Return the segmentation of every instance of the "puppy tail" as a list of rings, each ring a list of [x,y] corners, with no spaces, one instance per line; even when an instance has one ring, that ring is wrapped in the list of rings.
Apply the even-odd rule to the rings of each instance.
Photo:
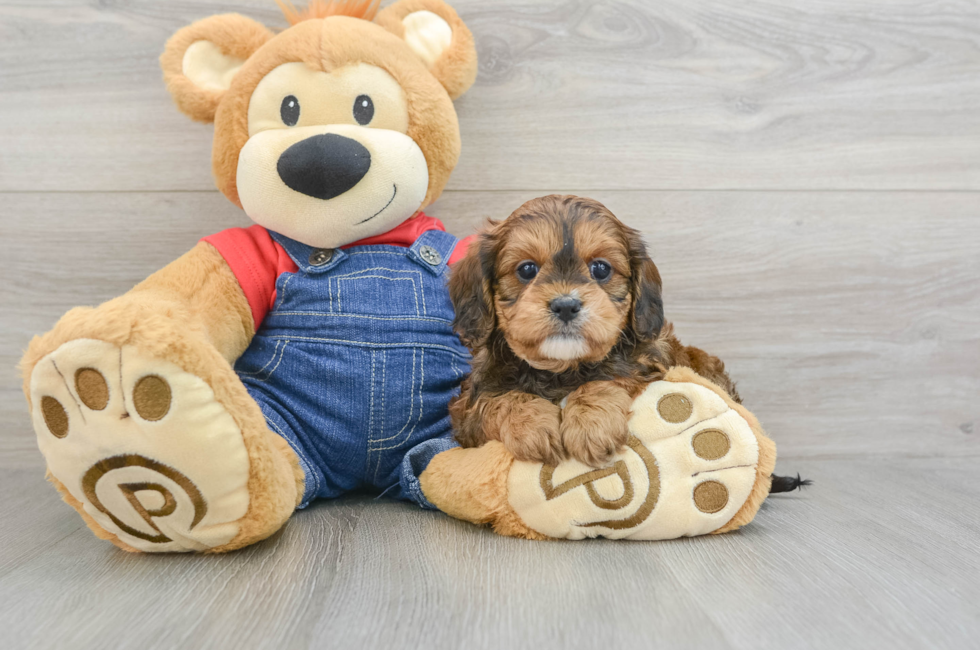
[[[812,480],[808,479],[802,479],[798,473],[795,477],[787,476],[780,476],[773,474],[770,490],[770,494],[790,492],[808,486],[812,485]]]

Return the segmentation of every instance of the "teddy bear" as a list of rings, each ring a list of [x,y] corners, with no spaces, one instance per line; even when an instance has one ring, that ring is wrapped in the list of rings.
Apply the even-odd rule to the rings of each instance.
[[[453,103],[476,80],[477,62],[473,36],[453,9],[441,0],[398,0],[380,11],[375,0],[337,1],[283,8],[291,26],[277,33],[237,13],[208,17],[175,32],[161,58],[164,77],[178,109],[194,120],[214,124],[213,169],[216,185],[254,224],[214,234],[125,294],[94,308],[73,308],[45,335],[33,338],[21,364],[30,414],[51,483],[97,536],[131,552],[225,552],[258,542],[277,532],[297,509],[356,490],[367,490],[528,539],[597,537],[659,539],[731,531],[751,521],[769,490],[776,449],[752,415],[712,383],[683,368],[674,368],[637,398],[630,419],[631,442],[610,467],[595,469],[570,460],[553,466],[516,460],[498,441],[465,450],[454,441],[448,407],[467,373],[469,353],[455,333],[446,277],[469,245],[422,211],[439,197],[460,154],[460,130]],[[710,421],[727,434],[725,457],[704,457],[693,442],[702,423]],[[723,490],[705,508],[694,498],[707,472]]]

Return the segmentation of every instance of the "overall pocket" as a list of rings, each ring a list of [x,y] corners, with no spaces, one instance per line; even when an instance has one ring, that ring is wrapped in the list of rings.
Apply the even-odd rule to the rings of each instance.
[[[432,364],[430,351],[423,348],[378,348],[371,353],[372,377],[370,392],[371,397],[368,412],[364,416],[368,426],[367,452],[368,456],[366,479],[374,483],[389,473],[392,464],[400,460],[404,450],[411,446],[410,441],[420,432],[427,414],[439,409],[439,405],[427,400],[425,379],[426,363]]]
[[[271,339],[259,336],[255,336],[243,355],[236,362],[234,368],[240,378],[262,382],[268,381],[280,367],[287,347],[290,342],[284,339]]]
[[[329,277],[329,309],[331,313],[396,317],[414,317],[421,318],[429,316],[424,289],[422,272],[415,269],[400,269],[379,265],[349,273]]]

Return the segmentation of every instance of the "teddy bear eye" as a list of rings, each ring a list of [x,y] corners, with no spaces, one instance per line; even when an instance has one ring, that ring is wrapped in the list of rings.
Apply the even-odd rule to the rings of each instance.
[[[373,118],[375,110],[373,102],[369,96],[365,95],[359,95],[355,100],[353,107],[353,115],[356,121],[362,126],[370,123]]]
[[[282,122],[287,126],[291,127],[296,125],[298,121],[300,113],[300,106],[297,98],[290,94],[283,99],[280,109],[280,114]]]
[[[612,271],[612,267],[607,261],[599,259],[591,262],[590,267],[590,272],[593,278],[598,282],[602,282],[610,278]]]
[[[531,261],[526,261],[519,264],[516,271],[517,276],[524,282],[528,282],[538,275],[539,268],[537,264]]]

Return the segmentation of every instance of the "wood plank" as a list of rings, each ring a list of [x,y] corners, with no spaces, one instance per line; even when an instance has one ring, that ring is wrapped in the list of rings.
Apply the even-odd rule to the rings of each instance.
[[[19,506],[39,516],[17,520],[14,545],[7,527],[0,542],[0,621],[10,648],[105,647],[107,643],[143,648],[242,646],[254,647],[467,648],[531,647],[542,648],[865,648],[876,647],[956,649],[972,647],[980,631],[980,501],[974,459],[800,460],[799,468],[818,482],[804,493],[771,498],[752,525],[737,534],[662,542],[532,542],[501,538],[486,530],[408,505],[359,497],[319,503],[299,514],[275,538],[228,556],[145,556],[121,553],[82,529],[15,564],[3,560],[47,534],[36,521],[77,518],[34,473],[20,470],[0,474],[0,489],[7,495],[11,484],[30,486]]]
[[[980,284],[978,196],[972,193],[598,192],[593,195],[645,235],[664,278],[666,308],[682,339],[725,358],[745,399],[780,445],[781,458],[958,454],[980,456],[980,331]],[[49,329],[63,312],[77,304],[96,304],[119,294],[191,247],[198,238],[226,227],[248,224],[243,214],[215,192],[194,193],[6,194],[7,209],[19,219],[0,222],[0,253],[9,282],[0,297],[0,365],[12,367],[32,335]],[[0,375],[0,464],[36,467],[40,462],[15,375]],[[503,217],[535,193],[449,192],[431,210],[459,235],[471,233],[487,216]]]
[[[449,186],[453,189],[547,190],[556,186],[596,189],[846,189],[980,189],[980,10],[974,2],[924,3],[917,0],[883,3],[872,0],[754,0],[736,3],[625,0],[621,2],[509,0],[491,5],[477,0],[456,0],[455,5],[476,34],[481,65],[477,86],[458,103],[465,153]],[[190,123],[174,109],[160,79],[157,59],[169,34],[191,21],[217,12],[237,10],[280,28],[284,23],[270,0],[96,3],[69,0],[0,3],[0,190],[210,190],[210,127]]]

